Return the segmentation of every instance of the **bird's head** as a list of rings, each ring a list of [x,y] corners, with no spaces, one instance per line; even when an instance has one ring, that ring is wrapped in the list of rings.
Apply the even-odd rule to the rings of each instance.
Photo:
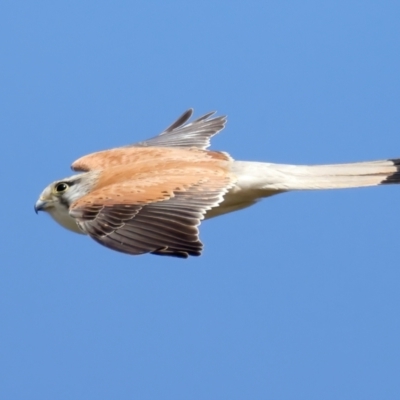
[[[69,211],[70,206],[77,200],[88,193],[89,193],[93,186],[94,181],[91,173],[85,173],[77,175],[60,180],[54,182],[47,186],[42,192],[34,207],[36,214],[40,211],[45,211],[49,213],[55,221],[67,229],[71,230],[78,233],[83,233],[77,224],[75,219],[70,216]]]

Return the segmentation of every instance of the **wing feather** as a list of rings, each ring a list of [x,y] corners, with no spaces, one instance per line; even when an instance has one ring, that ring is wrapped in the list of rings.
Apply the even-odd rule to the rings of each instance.
[[[187,148],[195,147],[201,149],[207,149],[210,145],[210,139],[224,128],[226,123],[226,116],[211,118],[215,113],[215,112],[208,113],[200,117],[185,125],[193,113],[193,109],[189,109],[184,113],[171,125],[160,134],[157,136],[129,146],[141,146],[164,147]]]
[[[189,109],[183,114],[170,126],[157,136],[141,142],[113,149],[92,153],[84,156],[73,162],[71,168],[75,171],[79,171],[102,170],[106,168],[124,164],[133,163],[144,162],[161,158],[171,157],[176,159],[188,157],[193,158],[202,156],[199,152],[209,147],[211,138],[225,127],[226,121],[226,116],[211,118],[216,112],[211,112],[204,115],[185,125],[193,113],[193,109]],[[206,151],[208,157],[224,160],[230,160],[229,155],[220,152]],[[197,155],[192,151],[188,154],[188,150],[199,150]]]
[[[148,188],[147,201],[135,202],[134,190],[135,182],[111,185],[107,188],[111,192],[120,194],[116,203],[104,202],[104,188],[99,195],[95,192],[80,199],[70,207],[70,215],[76,219],[80,227],[97,242],[112,249],[129,254],[140,254],[149,253],[179,257],[183,258],[200,255],[203,246],[200,240],[198,227],[206,212],[220,203],[224,195],[233,184],[233,178],[228,174],[219,173],[211,174],[209,179],[205,177],[205,172],[191,177],[191,183],[185,175],[185,185],[172,184],[177,187],[173,190],[165,190],[169,188],[156,180],[156,187]]]

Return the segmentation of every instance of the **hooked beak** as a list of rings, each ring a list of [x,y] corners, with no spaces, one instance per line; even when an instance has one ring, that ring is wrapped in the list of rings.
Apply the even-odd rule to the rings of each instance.
[[[35,211],[37,215],[38,211],[42,211],[46,209],[48,202],[41,199],[40,199],[35,203],[34,208]]]

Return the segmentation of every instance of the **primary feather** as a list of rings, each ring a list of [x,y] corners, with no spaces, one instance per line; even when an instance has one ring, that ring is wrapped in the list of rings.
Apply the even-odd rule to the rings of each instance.
[[[193,111],[190,109],[159,135],[139,143],[118,148],[93,153],[80,158],[72,164],[72,169],[82,173],[49,185],[42,193],[34,209],[48,211],[55,220],[67,229],[87,234],[99,243],[114,250],[130,254],[148,253],[180,257],[200,255],[203,246],[200,240],[198,227],[202,219],[214,217],[250,206],[262,198],[293,190],[338,189],[400,183],[400,159],[391,159],[378,161],[327,165],[291,165],[255,162],[235,161],[226,153],[206,150],[210,143],[210,138],[225,127],[226,117],[213,117],[214,111],[188,123]],[[58,193],[56,187],[61,181],[66,189]]]

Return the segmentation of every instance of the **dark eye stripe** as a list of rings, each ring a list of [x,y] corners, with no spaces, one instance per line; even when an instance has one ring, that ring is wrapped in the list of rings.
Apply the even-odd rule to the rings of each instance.
[[[68,187],[71,187],[75,185],[81,181],[81,178],[80,178],[69,181],[64,181],[58,182],[55,186],[56,191],[61,193],[61,192],[65,191]],[[64,185],[65,185],[65,188],[60,188],[60,190],[57,190],[59,186]]]
[[[76,184],[81,182],[81,178],[74,178],[76,179],[67,182],[66,180],[65,183],[67,183],[70,187],[74,185],[76,185]]]

